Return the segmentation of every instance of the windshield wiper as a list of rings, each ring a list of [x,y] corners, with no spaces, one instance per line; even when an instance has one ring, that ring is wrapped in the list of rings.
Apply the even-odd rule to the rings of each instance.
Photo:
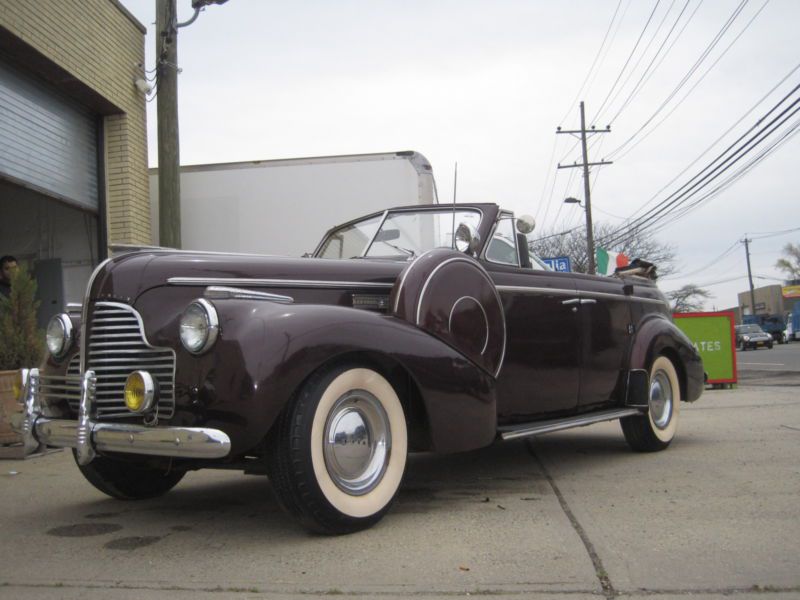
[[[405,253],[408,256],[412,258],[416,256],[416,254],[413,250],[396,245],[390,243],[386,241],[382,241],[382,243],[395,249]]]

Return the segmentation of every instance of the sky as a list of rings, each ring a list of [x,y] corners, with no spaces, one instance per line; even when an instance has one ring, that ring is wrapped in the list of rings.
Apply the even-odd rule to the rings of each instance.
[[[580,169],[556,169],[556,164],[580,161],[579,148],[569,135],[556,135],[556,128],[577,129],[581,124],[576,100],[585,100],[587,124],[612,130],[589,138],[589,161],[614,160],[612,165],[591,169],[593,221],[621,225],[625,219],[645,213],[697,174],[800,83],[799,2],[791,0],[726,0],[416,1],[360,0],[280,2],[269,0],[232,0],[205,9],[194,23],[178,30],[180,149],[182,165],[407,150],[417,150],[431,162],[441,200],[452,201],[455,166],[458,162],[457,201],[495,202],[517,214],[534,214],[539,234],[563,231],[580,224],[585,216],[579,205],[563,205],[563,198],[584,196]],[[675,248],[678,272],[659,281],[665,292],[693,282],[713,293],[705,309],[731,308],[748,285],[743,238],[751,238],[751,261],[755,287],[777,283],[785,276],[773,266],[787,243],[800,243],[800,209],[796,180],[800,135],[793,136],[740,179],[653,235]],[[155,0],[122,0],[122,4],[146,27],[146,69],[155,69]],[[156,101],[148,103],[149,163],[156,167]],[[180,21],[192,17],[191,0],[177,0]],[[628,145],[613,153],[645,124],[663,103],[664,107]],[[796,122],[796,117],[766,140],[775,139]]]

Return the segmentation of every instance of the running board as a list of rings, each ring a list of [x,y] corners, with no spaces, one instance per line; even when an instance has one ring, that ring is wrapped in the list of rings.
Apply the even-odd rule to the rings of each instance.
[[[600,422],[618,419],[625,417],[644,414],[647,412],[639,408],[623,408],[585,414],[573,417],[499,427],[498,430],[503,440],[508,440],[589,425]]]

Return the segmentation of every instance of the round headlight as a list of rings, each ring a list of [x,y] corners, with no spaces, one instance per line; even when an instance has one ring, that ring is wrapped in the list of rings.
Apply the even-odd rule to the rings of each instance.
[[[750,340],[750,336],[746,335],[744,335],[743,338],[744,341],[748,341]]]
[[[215,343],[219,329],[217,313],[212,304],[203,299],[196,299],[186,308],[180,320],[180,337],[183,345],[190,353],[199,354],[205,352]]]
[[[124,399],[126,407],[132,412],[141,413],[147,412],[153,407],[156,396],[156,388],[154,380],[148,372],[144,371],[135,371],[127,377],[124,389]]]
[[[71,320],[68,315],[62,313],[51,318],[48,324],[46,332],[46,342],[49,352],[56,358],[62,358],[70,348],[73,340],[73,329]]]

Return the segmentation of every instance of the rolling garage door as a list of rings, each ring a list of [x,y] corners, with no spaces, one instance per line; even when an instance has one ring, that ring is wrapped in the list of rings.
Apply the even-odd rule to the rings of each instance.
[[[86,210],[98,212],[97,162],[97,127],[95,115],[45,83],[24,73],[0,59],[0,177],[32,188]]]

